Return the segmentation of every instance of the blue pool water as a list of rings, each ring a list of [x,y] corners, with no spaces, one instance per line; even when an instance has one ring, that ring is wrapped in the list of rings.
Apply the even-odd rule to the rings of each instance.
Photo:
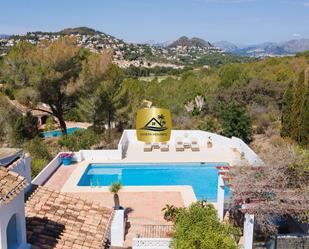
[[[79,181],[78,186],[108,186],[117,181],[120,181],[123,186],[144,186],[177,185],[189,185],[193,187],[197,199],[201,200],[216,201],[217,192],[218,172],[215,166],[228,164],[224,163],[158,163],[160,164],[152,163],[147,164],[90,164],[87,168]],[[226,197],[229,193],[229,191],[226,187]]]
[[[61,130],[52,130],[54,131],[49,131],[41,132],[41,135],[46,138],[54,137],[58,137],[63,135],[62,134]],[[84,128],[75,127],[71,127],[73,128],[68,128],[67,130],[67,134],[71,134],[75,131],[83,129]]]

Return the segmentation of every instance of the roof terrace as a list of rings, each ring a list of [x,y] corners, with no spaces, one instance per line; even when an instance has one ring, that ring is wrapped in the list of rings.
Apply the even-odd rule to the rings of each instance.
[[[111,150],[82,150],[78,152],[74,152],[74,163],[69,166],[63,166],[59,154],[50,162],[32,182],[33,184],[45,186],[56,191],[70,193],[79,198],[85,199],[89,201],[95,201],[109,207],[113,207],[113,196],[109,191],[109,186],[79,186],[78,183],[86,170],[89,164],[98,163],[102,164],[107,163],[156,163],[160,162],[170,163],[175,162],[179,163],[186,162],[224,163],[232,166],[237,164],[244,160],[255,165],[260,160],[256,154],[241,140],[235,137],[229,138],[212,133],[202,131],[190,130],[173,130],[170,141],[166,144],[155,144],[151,145],[151,151],[145,150],[145,143],[141,142],[137,140],[135,130],[124,130],[117,149]],[[194,192],[192,186],[124,186],[119,194],[122,205],[129,209],[128,220],[132,226],[127,237],[130,241],[125,243],[131,244],[131,239],[135,237],[134,231],[140,230],[140,225],[170,225],[162,218],[163,214],[161,210],[166,204],[172,204],[179,207],[189,206],[193,202],[197,200]],[[177,148],[180,140],[184,149],[178,152]],[[193,147],[198,148],[193,150]]]

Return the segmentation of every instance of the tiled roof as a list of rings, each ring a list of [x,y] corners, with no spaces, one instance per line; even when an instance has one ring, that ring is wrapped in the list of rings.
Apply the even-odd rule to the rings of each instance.
[[[25,178],[21,176],[14,172],[10,171],[4,167],[0,167],[0,205],[8,203],[12,200],[22,191],[28,186],[28,183]]]
[[[106,238],[108,233],[111,219],[113,213],[112,209],[103,206],[98,204],[74,197],[70,194],[57,192],[44,187],[38,187],[38,189],[31,195],[26,204],[26,215],[27,237],[28,243],[32,244],[32,249],[39,249],[61,248],[66,249],[73,248],[101,249],[108,245]]]

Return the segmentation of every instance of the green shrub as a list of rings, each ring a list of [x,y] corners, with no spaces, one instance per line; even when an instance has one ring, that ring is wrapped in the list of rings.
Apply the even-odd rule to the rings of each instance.
[[[205,248],[210,249],[237,249],[235,238],[240,235],[238,229],[228,224],[220,223],[217,217],[216,209],[211,205],[201,202],[197,203],[193,204],[188,208],[179,209],[174,225],[175,229],[172,245],[174,249],[195,249],[199,248],[201,249]]]
[[[198,125],[198,129],[201,130],[216,133],[221,133],[222,131],[222,126],[218,119],[217,119],[213,117],[208,117],[204,120],[206,121],[201,121]]]
[[[54,130],[56,129],[55,122],[53,118],[54,117],[48,117],[46,121],[45,130],[45,131],[49,131]]]
[[[234,136],[239,138],[245,141],[246,142],[250,142],[252,138],[252,133],[251,120],[247,113],[246,114],[246,109],[235,102],[233,102],[229,104],[229,105],[221,107],[221,109],[219,112],[219,117],[222,124],[223,130],[223,134],[226,136],[230,137]]]
[[[48,163],[49,161],[44,159],[40,159],[32,158],[31,161],[31,175],[32,179],[36,177],[41,171]]]
[[[34,118],[30,112],[27,112],[26,115],[21,117],[17,119],[13,127],[13,131],[12,132],[11,137],[13,144],[17,145],[21,145],[24,141],[32,139],[39,134],[38,128],[37,125],[37,120],[35,117]]]
[[[52,159],[52,157],[47,148],[47,145],[43,143],[41,139],[38,137],[37,137],[33,139],[26,143],[25,143],[24,147],[26,151],[28,151],[33,159],[37,159],[46,160],[48,161]]]
[[[84,149],[90,149],[92,145],[96,144],[100,142],[100,138],[99,137],[93,130],[89,129],[85,130],[79,130],[69,135],[66,135],[62,137],[58,140],[58,144],[62,147],[65,147],[67,150],[72,151],[78,151]]]

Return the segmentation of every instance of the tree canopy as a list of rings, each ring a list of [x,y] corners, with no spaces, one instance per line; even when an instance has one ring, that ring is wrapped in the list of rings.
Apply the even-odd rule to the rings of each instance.
[[[174,224],[175,230],[173,236],[173,240],[172,245],[174,249],[201,249],[205,248],[210,249],[236,249],[237,247],[235,240],[239,233],[237,229],[228,224],[220,223],[217,216],[217,212],[213,205],[202,202],[193,203],[189,208],[182,208],[177,212]]]
[[[101,77],[102,73],[107,70],[110,64],[110,54],[108,53],[92,56],[85,57],[84,50],[76,44],[75,39],[64,37],[49,43],[42,43],[36,46],[33,46],[25,42],[21,42],[12,50],[4,60],[4,78],[9,83],[15,86],[17,90],[22,91],[22,96],[28,96],[27,104],[34,109],[39,109],[35,106],[40,102],[47,104],[52,111],[41,110],[49,113],[58,119],[62,132],[66,134],[66,126],[64,118],[64,114],[72,107],[72,102],[78,93],[84,88],[89,88],[89,81],[94,84],[96,78]],[[28,89],[28,94],[24,91]]]

